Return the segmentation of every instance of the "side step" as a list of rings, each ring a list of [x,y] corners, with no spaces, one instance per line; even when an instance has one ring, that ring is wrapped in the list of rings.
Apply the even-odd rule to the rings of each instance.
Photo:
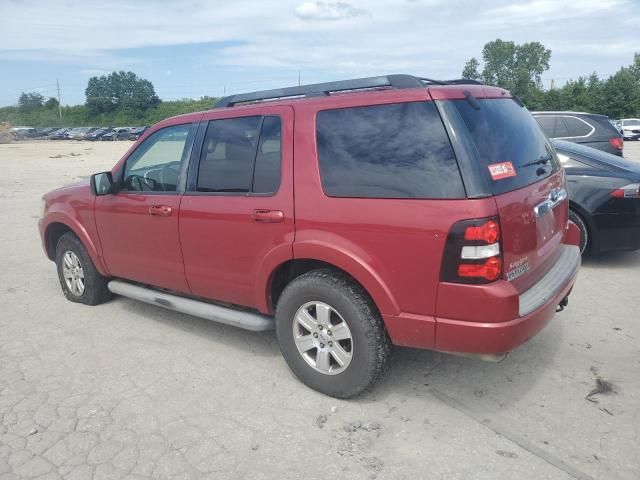
[[[265,331],[274,329],[274,322],[271,317],[249,312],[237,310],[175,295],[118,280],[113,280],[108,283],[108,288],[112,293],[162,307],[208,320],[252,331]]]

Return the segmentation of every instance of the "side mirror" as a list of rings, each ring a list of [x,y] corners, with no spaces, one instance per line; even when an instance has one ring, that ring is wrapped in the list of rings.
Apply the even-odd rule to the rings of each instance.
[[[105,172],[99,173],[91,175],[91,189],[93,194],[97,196],[101,196],[111,194],[115,192],[115,184],[113,180],[112,173],[109,171]]]

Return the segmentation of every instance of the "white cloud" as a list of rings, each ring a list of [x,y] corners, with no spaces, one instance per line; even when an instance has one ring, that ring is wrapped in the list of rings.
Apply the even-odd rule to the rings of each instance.
[[[149,61],[143,54],[129,49],[173,45],[202,44],[198,61],[207,66],[213,65],[228,72],[242,68],[254,68],[253,72],[302,71],[307,81],[385,73],[414,73],[435,78],[458,78],[464,62],[472,56],[480,56],[483,44],[498,37],[518,42],[539,41],[553,50],[551,64],[554,71],[544,75],[575,76],[597,70],[606,74],[632,61],[634,47],[638,50],[639,0],[351,0],[344,2],[300,0],[243,0],[208,2],[197,0],[134,2],[127,0],[51,0],[45,4],[36,0],[0,1],[0,60],[20,60],[79,65],[81,69],[101,70],[128,69]],[[180,75],[168,60],[158,71],[162,76],[167,69],[173,69],[173,79]],[[242,79],[243,72],[238,70],[238,82]]]
[[[297,16],[304,20],[340,20],[365,15],[369,12],[361,8],[357,8],[345,2],[334,2],[336,3],[317,1],[308,1],[299,5],[294,9]]]

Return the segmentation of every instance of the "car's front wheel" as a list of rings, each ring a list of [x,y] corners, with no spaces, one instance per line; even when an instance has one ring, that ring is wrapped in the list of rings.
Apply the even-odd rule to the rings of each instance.
[[[112,295],[107,287],[108,279],[100,274],[97,270],[84,246],[77,236],[69,232],[60,237],[56,250],[56,262],[59,280],[65,297],[72,302],[94,305],[102,303],[110,299]]]
[[[285,289],[279,299],[276,312],[276,331],[281,350],[288,365],[296,376],[309,387],[328,395],[339,398],[352,397],[371,387],[383,372],[390,356],[390,344],[381,317],[372,301],[361,287],[345,275],[329,269],[322,269],[309,272],[293,280]]]

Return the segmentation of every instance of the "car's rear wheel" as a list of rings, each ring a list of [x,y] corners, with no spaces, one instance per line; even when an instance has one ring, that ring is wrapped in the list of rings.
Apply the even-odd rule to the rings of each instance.
[[[306,385],[318,391],[337,398],[347,398],[352,397],[370,388],[384,371],[390,355],[390,344],[381,317],[371,299],[359,285],[342,273],[327,269],[322,269],[309,272],[293,280],[285,289],[279,299],[276,311],[276,332],[284,358],[295,375]]]
[[[56,262],[60,284],[65,297],[72,302],[94,305],[102,303],[110,299],[112,295],[107,287],[108,279],[98,272],[84,246],[77,236],[69,232],[61,236],[56,246]]]
[[[587,252],[590,245],[590,241],[589,232],[585,222],[584,221],[581,216],[572,210],[569,210],[569,219],[579,227],[580,233],[580,246],[579,244],[581,254]]]

